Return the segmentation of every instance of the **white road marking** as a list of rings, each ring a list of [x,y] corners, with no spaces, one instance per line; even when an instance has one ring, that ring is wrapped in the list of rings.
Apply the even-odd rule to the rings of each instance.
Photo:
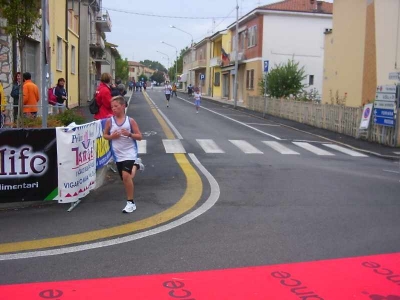
[[[28,258],[51,256],[63,254],[71,253],[117,245],[133,241],[167,231],[182,225],[191,221],[203,214],[213,207],[220,197],[220,188],[217,181],[215,179],[204,167],[198,160],[194,154],[190,153],[189,156],[197,167],[207,179],[210,185],[211,190],[209,198],[199,208],[188,214],[172,222],[153,229],[119,238],[77,246],[65,247],[58,249],[29,252],[14,254],[10,254],[0,255],[0,261],[12,260]]]
[[[347,148],[339,146],[340,145],[330,144],[324,144],[324,146],[325,146],[338,151],[349,155],[355,157],[368,157],[367,155],[363,154]]]
[[[320,156],[333,156],[335,155],[329,152],[314,146],[308,143],[300,142],[294,142],[292,143],[302,148]]]
[[[137,141],[138,147],[138,154],[146,154],[147,152],[147,141],[145,140],[140,140],[142,141]]]
[[[209,139],[195,139],[206,153],[225,153],[213,140]]]
[[[278,127],[281,125],[273,124],[257,123],[246,123],[247,125],[251,125],[264,126]]]
[[[294,151],[283,145],[278,142],[272,141],[263,141],[263,143],[275,150],[282,154],[289,155],[299,155],[300,153]]]
[[[179,139],[183,139],[182,135],[180,133],[176,128],[165,115],[157,106],[153,100],[152,100],[149,95],[149,99],[155,106],[157,110],[164,119],[166,122],[170,127],[174,133],[177,138]]]
[[[400,155],[400,152],[393,152],[394,154],[399,155]]]
[[[219,113],[207,108],[203,107],[200,109],[206,110],[210,112],[218,115],[230,120],[234,122],[242,125],[260,133],[268,136],[273,138],[277,140],[282,140],[282,139],[276,136],[270,134],[258,129],[246,124],[246,123],[238,121],[234,119]],[[184,101],[193,105],[194,105],[193,103],[183,98],[179,97],[178,98]]]
[[[164,139],[162,140],[166,153],[186,153],[186,151],[183,146],[180,140],[178,139],[172,140]]]
[[[386,169],[382,170],[386,172],[400,174],[400,172],[399,171],[389,170],[384,170]]]
[[[228,140],[242,151],[247,154],[263,154],[263,152],[259,150],[246,141],[242,140]]]

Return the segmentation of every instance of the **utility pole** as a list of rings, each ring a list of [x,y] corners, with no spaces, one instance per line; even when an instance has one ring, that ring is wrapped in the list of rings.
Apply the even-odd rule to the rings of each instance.
[[[237,3],[236,9],[237,13],[236,14],[236,23],[235,42],[235,69],[234,67],[235,72],[233,96],[234,98],[234,106],[235,110],[237,108],[238,86],[238,54],[239,48],[238,50],[239,42],[239,16],[239,9],[238,0],[236,0],[236,5]]]
[[[42,108],[42,128],[47,128],[48,107],[47,90],[47,86],[48,74],[49,70],[48,69],[50,57],[47,57],[47,41],[49,37],[47,33],[48,29],[48,23],[47,25],[48,17],[48,0],[41,0],[42,16],[42,86],[41,90]]]

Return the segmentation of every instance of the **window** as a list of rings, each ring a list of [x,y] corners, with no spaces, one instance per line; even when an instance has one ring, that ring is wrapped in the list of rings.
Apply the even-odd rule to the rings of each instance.
[[[63,52],[62,50],[63,44],[62,38],[58,37],[57,38],[57,70],[62,70],[63,64],[63,56],[62,58]]]
[[[254,89],[254,69],[250,70],[247,70],[246,73],[246,88],[249,89]]]
[[[314,85],[314,75],[309,75],[309,83],[310,87],[312,85]]]
[[[246,32],[244,31],[240,33],[239,36],[239,51],[244,50],[245,48],[245,44]]]
[[[71,73],[74,74],[75,74],[76,70],[76,50],[75,46],[71,46]]]
[[[247,44],[248,48],[253,47],[257,45],[257,27],[256,25],[251,27],[248,30],[248,39]]]
[[[220,86],[220,72],[216,72],[215,74],[214,81],[214,86]]]

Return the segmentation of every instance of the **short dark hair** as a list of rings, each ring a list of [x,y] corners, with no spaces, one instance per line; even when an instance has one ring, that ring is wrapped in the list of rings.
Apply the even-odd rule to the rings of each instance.
[[[23,74],[23,79],[26,80],[31,80],[31,76],[32,77],[30,73],[28,72],[27,72]]]
[[[57,84],[59,84],[61,82],[65,82],[65,79],[63,78],[59,78]]]
[[[123,96],[117,96],[113,97],[111,101],[113,101],[111,102],[115,101],[122,105],[126,105],[126,102]]]

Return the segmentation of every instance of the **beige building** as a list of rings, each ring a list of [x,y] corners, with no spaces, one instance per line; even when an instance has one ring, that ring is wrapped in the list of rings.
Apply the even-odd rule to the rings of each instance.
[[[338,97],[346,106],[357,107],[374,100],[377,85],[395,84],[397,82],[389,79],[389,72],[400,72],[400,32],[399,28],[400,10],[400,0],[351,0],[335,0],[333,11],[333,31],[326,31],[325,40],[324,80],[323,85],[323,103],[336,103]]]

